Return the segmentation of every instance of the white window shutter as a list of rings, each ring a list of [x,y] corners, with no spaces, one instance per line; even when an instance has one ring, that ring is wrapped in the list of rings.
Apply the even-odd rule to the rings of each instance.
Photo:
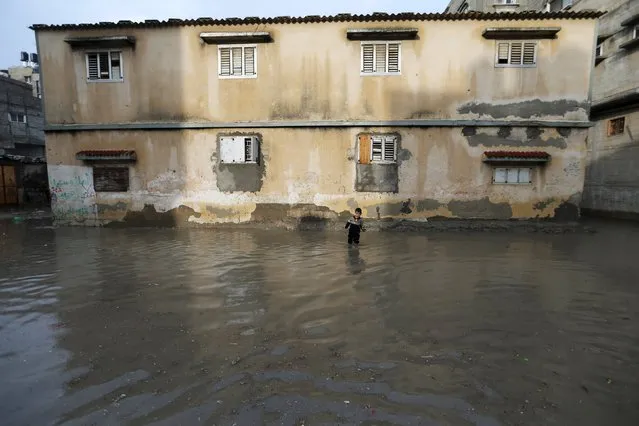
[[[362,45],[362,72],[366,73],[370,73],[374,72],[374,46],[370,44],[365,44],[367,45]]]
[[[383,157],[383,138],[379,136],[374,136],[371,138],[372,144],[372,154],[371,159],[374,161],[382,161]]]
[[[220,71],[220,75],[225,76],[231,76],[231,48],[219,48]]]
[[[526,65],[534,65],[536,62],[536,43],[532,42],[528,42],[530,43],[524,43],[523,54],[523,64]]]
[[[380,73],[385,73],[386,71],[387,58],[386,55],[386,44],[375,44],[375,72]]]
[[[110,52],[111,78],[117,80],[122,78],[121,57],[121,52]]]
[[[231,53],[232,59],[232,75],[237,76],[241,76],[243,73],[243,68],[242,64],[243,60],[243,47],[235,47],[231,49],[232,55]]]
[[[383,161],[394,162],[396,157],[396,137],[390,136],[385,138],[383,157]]]
[[[506,183],[507,181],[507,169],[503,168],[497,168],[495,169],[494,170],[494,183]]]
[[[222,163],[229,163],[233,162],[233,150],[234,138],[230,137],[221,137],[220,140],[220,159]]]
[[[98,56],[96,53],[91,53],[86,55],[87,59],[88,79],[90,80],[94,80],[99,79]]]
[[[522,51],[523,47],[521,42],[513,42],[512,44],[511,42],[511,47],[510,64],[515,65],[521,65],[522,63]]]
[[[519,178],[518,183],[526,184],[527,183],[531,183],[531,169],[529,168],[522,168],[520,169],[519,170]]]
[[[388,45],[388,73],[396,73],[400,72],[400,65],[399,61],[400,53],[400,44],[396,43],[392,43]]]
[[[245,75],[255,75],[255,59],[256,47],[245,47],[244,50]]]
[[[509,54],[510,44],[508,43],[499,43],[498,45],[497,60],[498,64],[508,64],[509,58]]]

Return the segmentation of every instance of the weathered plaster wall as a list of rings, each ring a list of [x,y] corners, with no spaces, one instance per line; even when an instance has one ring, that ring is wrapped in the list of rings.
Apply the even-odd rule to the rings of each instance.
[[[93,176],[91,168],[80,165],[74,165],[48,164],[49,185],[51,192],[51,205],[52,211],[57,221],[64,223],[69,223],[84,224],[90,226],[98,224],[96,194],[93,188]]]
[[[256,79],[218,79],[218,46],[203,44],[198,35],[204,31],[247,31],[247,26],[201,26],[154,29],[125,29],[70,31],[39,31],[37,35],[43,74],[44,97],[48,123],[112,123],[150,121],[204,121],[211,122],[309,120],[387,120],[437,118],[521,118],[586,120],[588,115],[588,94],[596,20],[477,21],[383,22],[352,22],[265,25],[259,28],[272,34],[274,42],[257,45],[258,75]],[[360,75],[360,42],[346,40],[347,28],[418,27],[419,39],[402,41],[402,76],[377,77]],[[124,81],[116,83],[87,83],[84,51],[73,51],[64,39],[75,36],[103,36],[130,35],[136,37],[137,46],[123,50]],[[484,39],[481,34],[486,27],[543,27],[562,26],[557,39],[539,41],[537,66],[533,68],[495,68],[495,41]]]
[[[457,128],[389,129],[401,135],[402,159],[397,166],[397,192],[357,192],[356,140],[359,133],[380,130],[367,128],[348,129],[258,129],[262,136],[261,153],[264,169],[260,190],[255,192],[226,192],[220,189],[219,179],[227,179],[217,160],[218,131],[210,130],[51,133],[47,145],[52,188],[61,188],[64,200],[58,194],[53,209],[60,217],[90,223],[97,215],[103,225],[112,221],[153,224],[241,223],[250,221],[276,223],[284,221],[336,220],[359,206],[367,218],[403,217],[417,220],[435,216],[455,218],[543,218],[575,213],[583,186],[586,130],[532,132],[528,129],[513,128],[509,135],[497,128],[465,129]],[[130,191],[125,193],[95,193],[91,185],[91,170],[75,159],[75,152],[96,147],[103,149],[135,149],[138,159],[130,168]],[[532,185],[492,185],[492,168],[481,161],[485,149],[515,149],[523,147],[547,150],[552,156],[551,163],[534,171]],[[79,178],[83,185],[72,185]]]

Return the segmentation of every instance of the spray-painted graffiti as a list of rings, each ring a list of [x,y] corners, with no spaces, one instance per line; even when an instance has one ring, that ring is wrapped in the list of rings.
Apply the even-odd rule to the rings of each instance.
[[[97,219],[96,195],[93,185],[93,176],[91,167],[71,166],[49,166],[49,182],[51,194],[52,210],[57,221],[72,222],[83,222]]]

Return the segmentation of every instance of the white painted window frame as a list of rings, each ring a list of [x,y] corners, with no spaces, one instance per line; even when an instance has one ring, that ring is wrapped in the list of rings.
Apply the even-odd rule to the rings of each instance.
[[[604,42],[600,43],[596,46],[595,55],[596,57],[600,57],[603,56],[604,49],[603,48],[603,43]]]
[[[258,76],[258,44],[227,44],[225,45],[218,45],[218,55],[217,59],[218,65],[218,79],[256,79]],[[228,49],[239,48],[242,47],[242,75],[239,76],[233,75],[226,76],[221,74],[221,64],[222,66],[221,57],[221,49]],[[246,69],[244,48],[254,48],[254,65],[255,75],[245,75]],[[231,55],[231,66],[232,68],[233,59]],[[232,49],[231,54],[232,56]]]
[[[89,83],[119,83],[123,82],[125,77],[124,68],[124,61],[123,57],[122,50],[112,49],[92,49],[92,50],[84,52],[86,72],[86,81]],[[102,53],[109,53],[109,71],[110,79],[90,79],[89,68],[89,55],[94,54],[99,54]],[[113,53],[118,53],[120,57],[120,70],[121,78],[117,79],[112,78],[111,55]],[[99,71],[99,63],[98,65],[98,73]]]
[[[497,185],[514,185],[518,186],[525,185],[531,185],[533,180],[534,167],[511,166],[509,167],[492,167],[492,184]],[[513,170],[511,169],[515,169],[518,171],[518,175],[517,182],[496,182],[496,175],[498,170],[506,170],[506,176],[508,176],[508,170]],[[529,182],[519,182],[519,174],[522,169],[527,169],[529,176]]]
[[[398,136],[393,134],[370,134],[371,139],[370,146],[370,160],[371,164],[393,164],[397,163]],[[373,157],[373,138],[382,138],[382,160],[375,160]],[[393,146],[393,160],[391,161],[384,159],[385,145],[392,142]],[[359,149],[358,154],[359,156]]]
[[[9,122],[13,123],[26,124],[27,122],[27,115],[24,113],[12,112],[8,112],[8,116]],[[13,119],[12,114],[13,115],[18,119],[14,120]],[[22,116],[22,119],[20,119],[20,116]]]
[[[362,41],[360,45],[360,76],[397,76],[401,75],[402,71],[402,51],[403,49],[401,41],[382,40],[378,41]],[[386,68],[388,71],[388,54],[389,50],[388,46],[391,44],[398,44],[398,72],[364,72],[364,51],[363,47],[366,45],[378,45],[381,44],[386,44]],[[374,54],[373,63],[376,64],[376,51],[374,48]]]
[[[538,53],[539,45],[538,41],[534,40],[496,40],[495,47],[495,60],[494,60],[496,68],[536,68],[538,61]],[[512,50],[512,43],[522,43],[522,63],[523,61],[524,51],[524,47],[526,43],[534,43],[535,47],[534,52],[534,64],[511,64]],[[499,64],[499,45],[504,43],[508,43],[508,64]]]

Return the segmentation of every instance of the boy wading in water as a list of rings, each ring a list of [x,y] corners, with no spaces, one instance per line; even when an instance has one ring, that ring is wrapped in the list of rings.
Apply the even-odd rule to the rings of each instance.
[[[345,229],[349,229],[348,236],[348,244],[354,244],[358,245],[360,238],[360,231],[366,231],[363,225],[363,221],[361,218],[362,211],[360,208],[356,208],[353,218],[349,219],[346,224]]]

